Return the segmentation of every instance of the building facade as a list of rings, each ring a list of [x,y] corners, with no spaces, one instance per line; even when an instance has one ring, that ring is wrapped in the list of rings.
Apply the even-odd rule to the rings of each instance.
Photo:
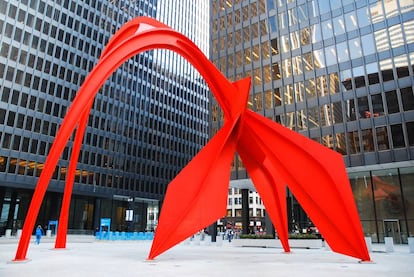
[[[413,93],[414,77],[414,2],[409,0],[372,1],[287,0],[216,1],[211,0],[211,44],[210,57],[219,69],[232,81],[251,75],[252,85],[248,106],[253,110],[342,154],[346,165],[365,235],[371,236],[374,242],[383,242],[385,236],[392,236],[397,243],[407,243],[407,237],[414,235],[414,97]],[[288,191],[289,220],[293,230],[298,226],[302,230],[312,223],[298,206],[294,197]],[[216,102],[212,98],[212,134],[216,132],[222,124],[222,113]],[[239,180],[249,178],[240,158],[236,156],[233,164],[232,179]]]
[[[15,232],[22,227],[33,191],[59,126],[84,79],[96,63],[104,47],[110,38],[123,24],[137,16],[150,16],[171,25],[180,31],[187,29],[187,33],[207,55],[209,46],[208,35],[198,26],[208,27],[208,18],[198,8],[209,5],[208,1],[200,1],[197,7],[190,1],[181,1],[179,6],[172,1],[152,0],[127,1],[119,0],[54,1],[36,0],[9,1],[0,0],[0,213],[0,236],[9,228]],[[69,232],[90,233],[99,226],[100,218],[111,218],[111,230],[145,231],[153,230],[156,225],[160,206],[168,184],[208,140],[209,90],[189,64],[165,50],[144,52],[125,62],[105,83],[96,97],[89,119],[78,163],[69,217]],[[51,181],[38,217],[38,223],[44,226],[58,218],[73,139],[72,137],[64,151]],[[126,210],[133,211],[132,218],[130,211],[126,219]],[[168,13],[172,8],[176,13]]]
[[[220,231],[224,231],[227,227],[242,231],[242,221],[243,207],[242,194],[241,189],[234,187],[229,188],[228,196],[227,211],[225,219],[220,221],[218,226]],[[254,191],[249,191],[248,197],[249,215],[249,220],[248,225],[249,233],[261,233],[265,230],[263,228],[265,225],[264,219],[265,213],[265,207],[258,193]]]

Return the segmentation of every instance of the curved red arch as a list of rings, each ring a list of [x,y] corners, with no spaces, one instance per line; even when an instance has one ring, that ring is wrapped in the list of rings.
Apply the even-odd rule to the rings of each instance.
[[[168,187],[153,244],[148,258],[152,259],[224,215],[226,210],[227,189],[230,177],[230,165],[236,150],[240,154],[253,181],[265,203],[267,212],[276,228],[286,253],[290,250],[287,241],[287,221],[285,195],[285,188],[287,184],[327,240],[334,251],[365,260],[369,259],[352,193],[340,155],[265,118],[246,109],[246,105],[250,87],[250,80],[246,79],[233,83],[229,82],[191,41],[183,35],[172,30],[167,26],[151,18],[139,17],[124,25],[112,38],[102,53],[100,60],[85,80],[62,123],[45,163],[31,202],[17,250],[15,260],[26,260],[28,244],[47,187],[60,156],[72,132],[77,128],[66,183],[55,248],[64,248],[66,244],[67,220],[75,170],[82,140],[94,98],[99,89],[107,78],[124,62],[131,57],[143,51],[158,48],[168,49],[177,52],[189,61],[205,79],[224,112],[224,125],[210,141],[176,177]],[[318,186],[307,186],[312,177],[318,182]],[[353,232],[343,233],[344,228]],[[310,174],[305,168],[313,169]]]

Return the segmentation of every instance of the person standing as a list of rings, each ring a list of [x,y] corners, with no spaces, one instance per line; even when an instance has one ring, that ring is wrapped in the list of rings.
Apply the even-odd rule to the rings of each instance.
[[[41,226],[42,225],[38,225],[36,229],[35,236],[36,234],[36,244],[39,245],[40,243],[41,238],[43,234],[43,230]]]

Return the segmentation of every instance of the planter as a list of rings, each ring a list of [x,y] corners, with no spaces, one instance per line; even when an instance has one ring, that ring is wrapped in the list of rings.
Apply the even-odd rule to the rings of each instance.
[[[232,244],[236,246],[247,247],[279,248],[283,248],[282,247],[280,240],[276,239],[237,239],[232,241]],[[308,249],[315,248],[323,248],[323,243],[322,239],[289,239],[288,241],[291,248],[304,248]]]

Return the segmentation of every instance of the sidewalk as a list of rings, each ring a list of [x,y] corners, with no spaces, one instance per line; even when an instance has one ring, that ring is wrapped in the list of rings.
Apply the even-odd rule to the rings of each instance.
[[[151,246],[151,241],[97,241],[84,238],[81,242],[79,237],[68,236],[67,249],[54,250],[54,242],[44,239],[40,245],[35,245],[32,240],[27,255],[29,261],[16,263],[11,261],[14,257],[17,246],[17,240],[5,242],[0,237],[0,276],[102,276],[217,276],[333,276],[337,277],[344,276],[414,276],[414,254],[410,254],[407,245],[396,245],[393,253],[385,253],[385,246],[381,244],[374,244],[371,256],[373,263],[360,263],[357,259],[335,253],[324,248],[316,249],[292,249],[292,253],[286,254],[279,248],[236,247],[226,241],[220,246],[213,243],[209,245],[195,245],[191,243],[183,243],[169,250],[152,261],[146,260]]]

